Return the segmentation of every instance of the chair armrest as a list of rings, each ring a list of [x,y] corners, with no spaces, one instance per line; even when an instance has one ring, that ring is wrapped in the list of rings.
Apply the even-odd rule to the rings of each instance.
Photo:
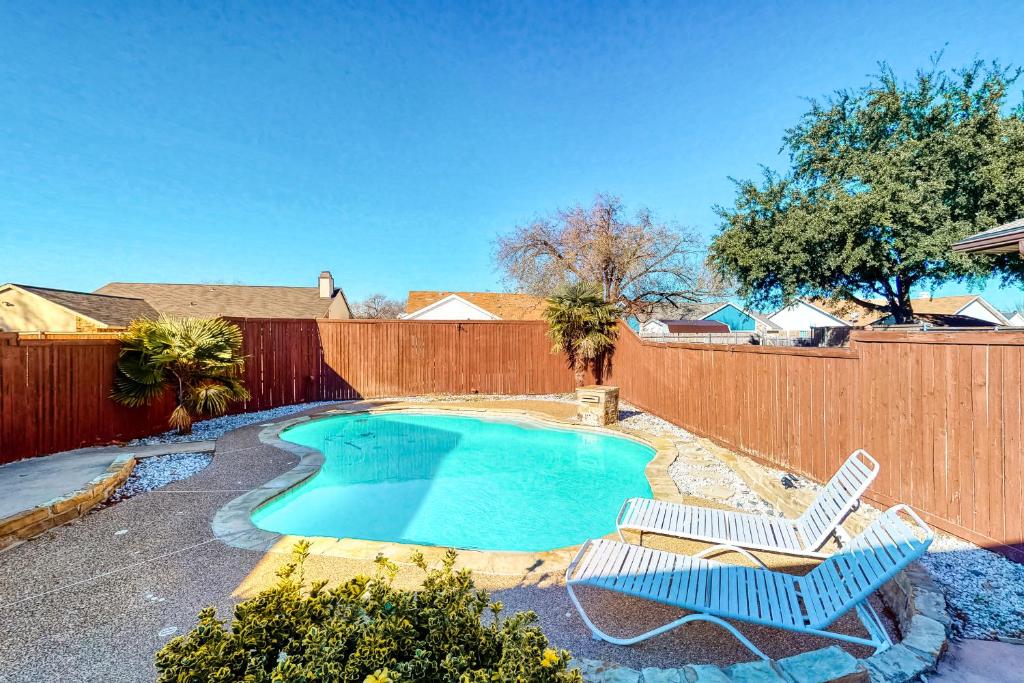
[[[743,556],[759,565],[765,569],[770,569],[766,564],[754,555],[746,550],[730,544],[719,544],[710,547],[694,555],[693,558],[705,558],[711,555],[728,552],[734,552]]]

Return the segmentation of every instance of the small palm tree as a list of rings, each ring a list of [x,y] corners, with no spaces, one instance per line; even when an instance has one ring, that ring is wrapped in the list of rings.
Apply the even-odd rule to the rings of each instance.
[[[554,350],[564,352],[574,372],[577,386],[583,386],[585,369],[590,365],[600,368],[614,346],[618,332],[619,308],[613,304],[604,301],[598,288],[585,283],[573,283],[561,287],[546,300],[547,306],[543,314],[549,325],[549,335],[554,342]]]
[[[242,333],[236,325],[218,318],[162,318],[158,320],[134,320],[120,337],[122,345],[111,397],[119,403],[133,407],[147,405],[170,389],[175,392],[176,406],[169,419],[170,426],[182,433],[190,433],[194,417],[223,415],[231,401],[247,400],[251,397],[239,378],[245,362],[241,354]]]

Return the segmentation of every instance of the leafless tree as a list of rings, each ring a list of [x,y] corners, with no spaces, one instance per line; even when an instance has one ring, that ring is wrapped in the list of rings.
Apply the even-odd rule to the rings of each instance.
[[[600,193],[589,208],[579,205],[514,229],[511,233],[497,238],[495,254],[496,266],[518,290],[546,297],[560,284],[579,281],[598,285],[605,300],[619,305],[625,315],[647,315],[655,305],[677,306],[722,294],[723,286],[704,267],[699,241],[694,232],[655,221],[649,210],[642,208],[630,219],[618,197]]]
[[[368,319],[396,319],[404,310],[404,302],[388,298],[385,294],[375,293],[363,300],[354,304],[352,308],[353,316],[357,318]]]

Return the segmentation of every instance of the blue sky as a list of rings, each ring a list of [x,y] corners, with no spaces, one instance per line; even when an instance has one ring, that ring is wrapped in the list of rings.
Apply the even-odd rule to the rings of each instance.
[[[781,134],[807,107],[803,98],[862,84],[883,58],[907,77],[944,46],[947,67],[979,57],[1024,65],[1024,2],[895,2],[790,2],[629,4],[479,3],[426,4],[272,3],[0,3],[0,280],[89,291],[111,280],[313,285],[320,269],[330,269],[352,299],[378,290],[403,299],[408,289],[502,289],[489,257],[494,236],[522,222],[605,191],[709,237],[717,229],[713,205],[732,201],[731,177],[754,177],[761,163],[778,166]],[[996,305],[1012,305],[1024,292],[987,290]]]

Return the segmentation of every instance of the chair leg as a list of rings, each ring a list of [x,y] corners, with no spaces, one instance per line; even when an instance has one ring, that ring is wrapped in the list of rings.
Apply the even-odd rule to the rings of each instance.
[[[567,584],[567,590],[574,606],[596,640],[603,640],[612,644],[625,646],[632,645],[669,631],[688,623],[695,621],[705,621],[716,624],[729,632],[745,647],[758,657],[764,660],[769,660],[767,656],[733,626],[727,622],[717,617],[701,613],[692,613],[664,625],[630,638],[617,638],[602,631],[593,622],[586,613],[574,592],[571,584]]]
[[[868,633],[875,646],[875,653],[877,654],[892,646],[892,641],[881,620],[877,613],[871,605],[867,598],[857,608],[858,616]]]

